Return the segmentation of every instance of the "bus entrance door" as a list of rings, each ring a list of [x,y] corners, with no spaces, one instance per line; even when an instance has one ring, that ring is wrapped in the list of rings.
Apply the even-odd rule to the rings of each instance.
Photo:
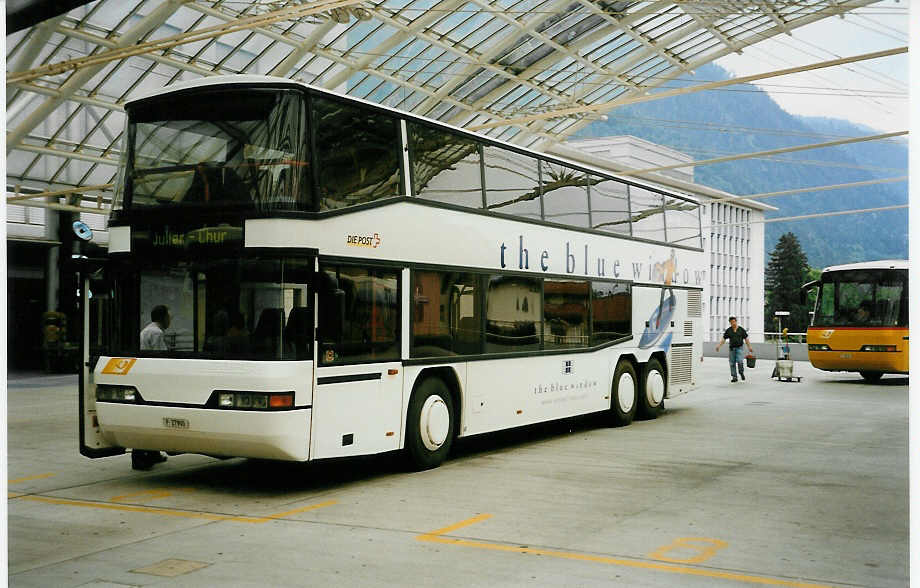
[[[80,307],[82,324],[80,345],[79,394],[79,450],[82,455],[92,458],[105,457],[124,453],[126,449],[114,445],[105,440],[101,432],[96,411],[96,389],[93,372],[108,340],[107,333],[116,327],[118,322],[115,312],[114,288],[98,265],[92,268],[88,260],[84,260],[84,264],[80,266]],[[119,369],[114,364],[110,369]],[[122,361],[134,363],[127,359]]]

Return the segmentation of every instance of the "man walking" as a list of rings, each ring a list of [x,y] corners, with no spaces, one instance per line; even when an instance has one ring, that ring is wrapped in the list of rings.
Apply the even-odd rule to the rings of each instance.
[[[743,345],[746,345],[749,351],[754,352],[748,338],[748,334],[744,328],[739,326],[736,317],[733,316],[729,318],[730,327],[723,333],[723,338],[716,346],[717,353],[724,342],[729,340],[729,360],[731,376],[731,382],[737,382],[739,373],[742,380],[745,380],[744,367]]]

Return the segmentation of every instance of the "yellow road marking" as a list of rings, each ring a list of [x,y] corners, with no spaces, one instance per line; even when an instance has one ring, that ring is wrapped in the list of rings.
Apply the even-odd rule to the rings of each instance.
[[[665,572],[730,580],[754,584],[800,588],[832,588],[827,585],[803,582],[714,570],[602,556],[587,554],[500,544],[450,538],[441,536],[454,530],[468,526],[491,517],[491,515],[484,514],[435,531],[417,536],[416,539],[420,541],[431,542],[498,551],[517,553],[524,553],[573,560],[583,561]]]
[[[692,564],[704,562],[714,556],[718,550],[728,547],[728,543],[717,539],[701,537],[686,537],[677,539],[669,545],[661,547],[647,556],[648,558],[673,563]],[[680,557],[665,555],[671,552],[681,552],[683,551],[696,551],[700,554],[690,557]]]
[[[109,499],[112,502],[122,502],[133,498],[142,497],[147,497],[152,499],[163,498],[171,496],[176,492],[191,492],[195,490],[192,488],[176,488],[174,489],[146,490],[139,492],[116,496]]]
[[[20,495],[15,497],[21,500],[29,500],[49,504],[131,512],[135,512],[187,518],[194,518],[219,521],[229,521],[258,524],[274,520],[279,520],[289,515],[334,505],[336,501],[332,500],[262,517],[236,516],[211,513],[131,505],[76,500],[35,495]]]
[[[241,522],[263,523],[272,520],[279,520],[291,515],[318,509],[333,505],[338,502],[334,500],[324,502],[299,508],[263,517],[244,521]]]
[[[8,481],[8,485],[11,485],[23,482],[51,477],[55,475],[54,473],[46,473],[9,480]]]
[[[492,517],[492,515],[484,513],[472,518],[438,530],[419,536],[420,540],[426,540],[420,538],[433,537],[446,534],[463,527],[468,526]]]

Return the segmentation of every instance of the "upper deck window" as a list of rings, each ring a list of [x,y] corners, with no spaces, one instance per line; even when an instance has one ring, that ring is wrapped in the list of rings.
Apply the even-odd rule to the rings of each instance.
[[[474,208],[482,208],[483,204],[482,177],[479,144],[473,140],[456,133],[412,122],[407,123],[410,155],[413,195],[426,199]]]
[[[299,93],[279,90],[243,89],[200,92],[143,103],[130,109],[128,130],[129,158],[126,174],[125,206],[130,208],[176,205],[221,206],[233,205],[262,210],[304,210],[312,207],[309,155],[307,151],[305,101]]]
[[[319,208],[322,212],[405,194],[401,168],[401,145],[398,120],[391,116],[341,101],[315,97],[312,101],[313,124],[315,129],[316,159],[318,170]]]

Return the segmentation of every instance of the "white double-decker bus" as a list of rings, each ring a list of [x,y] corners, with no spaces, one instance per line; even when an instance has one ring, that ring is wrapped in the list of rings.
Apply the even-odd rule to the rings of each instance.
[[[693,388],[702,345],[702,287],[706,277],[699,204],[687,197],[374,104],[278,78],[223,77],[179,85],[128,103],[123,163],[109,227],[109,252],[105,260],[87,260],[83,270],[84,368],[80,384],[80,452],[92,458],[132,451],[134,468],[150,468],[158,451],[302,461],[403,450],[417,468],[441,464],[457,438],[589,413],[607,412],[613,425],[659,416],[667,399]]]

